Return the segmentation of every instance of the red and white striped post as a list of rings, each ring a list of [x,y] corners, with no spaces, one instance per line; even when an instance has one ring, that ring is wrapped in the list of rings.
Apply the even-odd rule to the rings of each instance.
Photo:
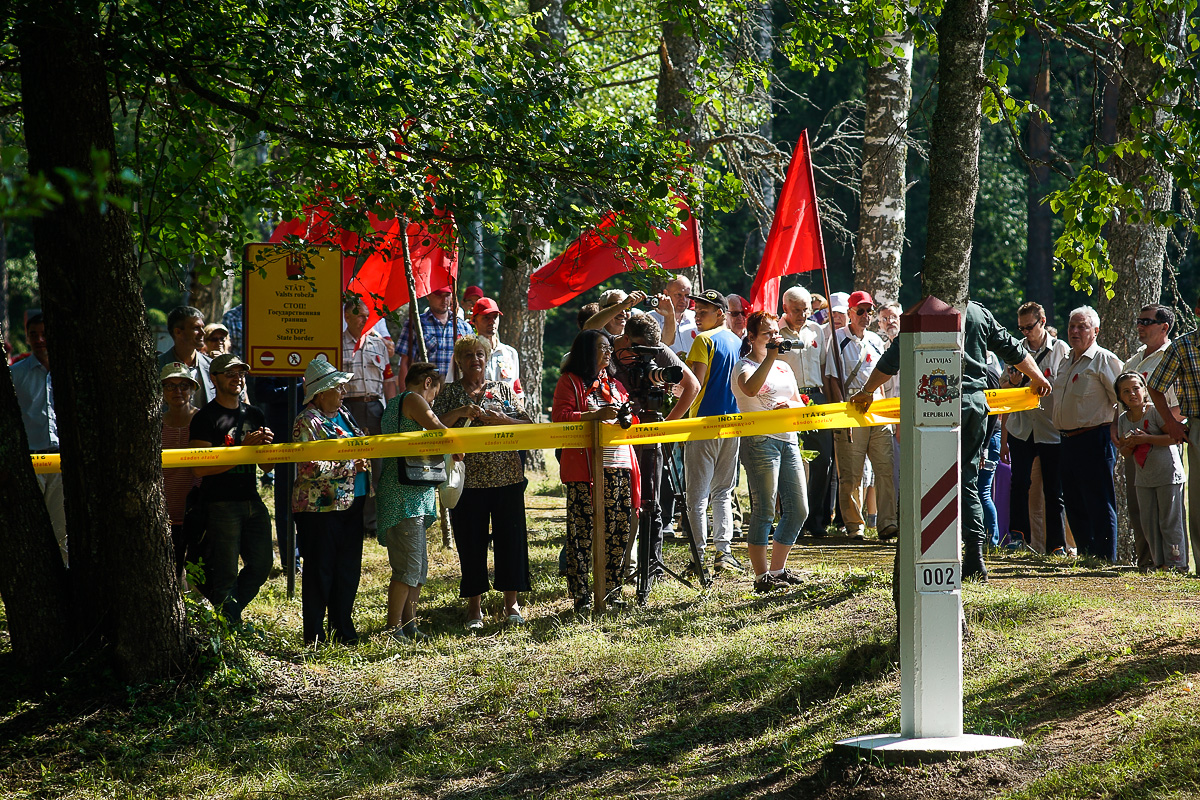
[[[897,581],[901,669],[901,733],[861,736],[839,742],[841,746],[890,758],[944,758],[948,753],[967,754],[1021,746],[1020,739],[963,734],[963,684],[961,588],[960,472],[961,444],[962,313],[936,298],[928,297],[901,316],[901,511]]]
[[[899,623],[901,651],[901,735],[909,738],[954,737],[962,735],[961,544],[959,496],[962,351],[960,347],[960,312],[931,297],[901,316],[901,370],[905,388],[901,411],[901,530],[899,560]]]

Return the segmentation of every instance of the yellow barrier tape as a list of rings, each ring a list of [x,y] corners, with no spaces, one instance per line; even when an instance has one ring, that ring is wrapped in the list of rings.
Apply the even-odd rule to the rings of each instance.
[[[557,423],[461,428],[275,445],[163,450],[162,461],[164,468],[341,460],[503,450],[582,448],[591,446],[590,423]],[[874,402],[867,416],[861,415],[844,403],[816,405],[803,408],[707,417],[635,425],[625,430],[616,425],[602,425],[602,440],[605,445],[641,444],[698,440],[821,429],[866,427],[899,423],[899,398]],[[1030,389],[989,390],[987,394],[991,415],[1028,410],[1038,407],[1039,397]],[[35,471],[40,474],[60,472],[60,462],[58,454],[34,454],[32,458]]]

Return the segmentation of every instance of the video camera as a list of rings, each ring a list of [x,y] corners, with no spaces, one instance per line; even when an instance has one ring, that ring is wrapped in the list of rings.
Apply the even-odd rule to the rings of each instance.
[[[772,342],[768,342],[766,346],[767,349],[777,349],[779,354],[785,354],[795,349],[797,342],[790,340],[784,340],[777,343]]]
[[[627,349],[634,354],[632,360],[623,363],[629,379],[626,387],[631,397],[637,399],[644,410],[653,414],[661,412],[666,398],[668,387],[682,381],[684,368],[677,366],[657,367],[653,360],[659,351],[657,347],[635,345]]]

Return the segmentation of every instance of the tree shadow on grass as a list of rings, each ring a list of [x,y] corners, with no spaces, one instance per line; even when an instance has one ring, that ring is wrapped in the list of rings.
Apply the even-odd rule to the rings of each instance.
[[[771,729],[786,724],[798,707],[826,702],[846,686],[880,679],[894,670],[898,652],[895,642],[874,641],[812,656],[788,667],[772,655],[756,655],[728,667],[730,679],[723,683],[713,682],[713,666],[708,664],[628,688],[649,717],[660,715],[663,707],[673,708],[674,716],[625,743],[614,730],[614,710],[549,716],[538,725],[535,739],[552,739],[593,731],[584,754],[573,755],[534,774],[499,776],[483,773],[475,775],[472,787],[442,795],[455,800],[481,800],[527,794],[555,796],[583,782],[599,781],[604,794],[637,794],[645,789],[646,776],[671,767],[684,755],[700,748],[720,747],[743,739],[757,739]],[[737,771],[740,755],[708,760],[695,775]],[[508,763],[537,763],[541,746],[535,742],[509,757]],[[582,696],[604,696],[608,689],[582,684],[574,688]],[[426,789],[433,790],[436,776],[422,776]],[[371,746],[391,747],[388,734]],[[762,699],[764,689],[776,686],[781,688]],[[621,715],[638,714],[638,710],[621,709]]]

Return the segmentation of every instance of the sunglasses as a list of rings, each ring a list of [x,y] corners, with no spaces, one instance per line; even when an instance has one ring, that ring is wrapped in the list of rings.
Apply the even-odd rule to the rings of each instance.
[[[1018,325],[1018,330],[1023,333],[1027,333],[1033,330],[1043,323],[1042,319],[1030,325]]]
[[[859,316],[866,316],[874,313],[874,309],[865,309],[856,307],[854,310],[854,313]]]
[[[181,381],[163,382],[163,391],[193,391],[193,385],[189,382]]]
[[[732,311],[728,312],[730,316],[741,317],[746,316],[746,312],[742,311]]]
[[[1153,319],[1137,318],[1135,321],[1137,326],[1143,327],[1158,324],[1166,324],[1159,320]]]

